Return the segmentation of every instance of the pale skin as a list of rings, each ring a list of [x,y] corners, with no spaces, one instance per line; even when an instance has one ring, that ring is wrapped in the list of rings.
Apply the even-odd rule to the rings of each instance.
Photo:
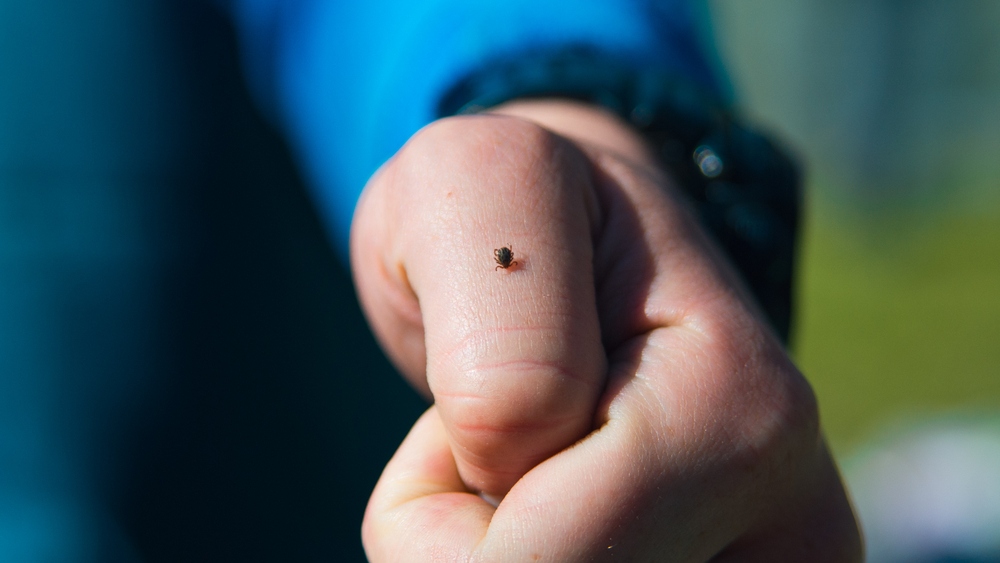
[[[764,561],[860,562],[862,542],[843,486],[822,436],[814,393],[762,319],[737,277],[695,223],[669,177],[658,169],[639,136],[625,124],[598,109],[573,102],[540,100],[509,104],[488,115],[443,119],[418,132],[370,181],[357,208],[352,233],[352,265],[361,301],[381,344],[412,385],[434,400],[391,459],[370,499],[361,534],[371,561]],[[493,251],[509,242],[517,249],[518,268],[497,271]]]

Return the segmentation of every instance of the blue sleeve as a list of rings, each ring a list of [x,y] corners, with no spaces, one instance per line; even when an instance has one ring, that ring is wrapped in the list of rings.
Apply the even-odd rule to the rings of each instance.
[[[316,198],[320,213],[338,250],[345,251],[355,202],[369,176],[415,132],[435,118],[434,112],[442,93],[481,64],[512,53],[571,45],[585,45],[641,65],[653,65],[688,77],[717,92],[721,89],[704,39],[702,5],[685,0],[484,0],[470,3],[462,0],[335,2],[320,0],[230,0],[230,7],[240,33],[248,77],[259,101],[284,129]]]

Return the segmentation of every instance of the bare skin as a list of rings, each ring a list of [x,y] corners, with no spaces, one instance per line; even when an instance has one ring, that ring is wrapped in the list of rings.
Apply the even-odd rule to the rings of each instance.
[[[361,301],[380,341],[407,379],[436,403],[416,424],[386,468],[368,504],[362,536],[370,560],[381,561],[860,561],[862,548],[852,510],[821,434],[814,395],[727,266],[688,213],[682,200],[631,129],[600,110],[566,101],[534,101],[507,105],[492,115],[444,119],[422,130],[369,182],[356,213],[352,235],[352,264]],[[502,239],[517,245],[520,267],[498,276],[490,253]]]

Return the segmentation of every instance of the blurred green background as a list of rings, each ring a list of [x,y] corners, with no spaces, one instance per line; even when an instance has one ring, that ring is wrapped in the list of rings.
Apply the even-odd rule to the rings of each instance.
[[[720,56],[729,69],[740,107],[756,122],[773,131],[798,153],[806,168],[806,216],[798,291],[798,314],[792,348],[798,364],[817,390],[827,434],[835,453],[842,458],[889,423],[944,413],[994,411],[1000,406],[1000,38],[1000,3],[987,0],[949,3],[926,0],[887,1],[708,0]]]

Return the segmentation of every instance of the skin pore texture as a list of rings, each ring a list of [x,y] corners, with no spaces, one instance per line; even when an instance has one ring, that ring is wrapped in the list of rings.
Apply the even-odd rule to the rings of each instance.
[[[815,397],[724,260],[700,230],[668,176],[660,171],[638,135],[610,114],[572,101],[542,100],[508,104],[490,114],[443,119],[422,129],[371,179],[357,207],[352,232],[352,268],[365,313],[384,348],[410,383],[434,401],[389,462],[370,500],[362,531],[366,552],[372,561],[591,561],[861,561],[861,543],[850,505],[821,433]],[[518,266],[498,270],[494,250],[511,244]]]

